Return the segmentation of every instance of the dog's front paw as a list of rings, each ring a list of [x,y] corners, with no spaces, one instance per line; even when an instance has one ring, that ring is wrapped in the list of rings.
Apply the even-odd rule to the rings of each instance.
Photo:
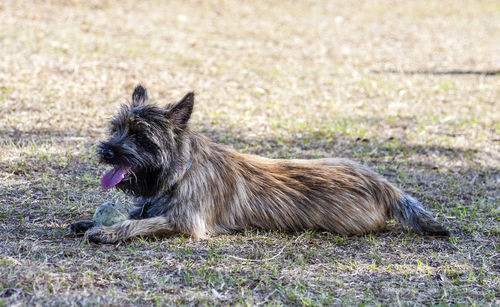
[[[116,232],[111,229],[112,228],[106,227],[100,227],[96,226],[87,231],[86,236],[89,242],[100,244],[113,244],[117,243],[121,240],[120,239]]]
[[[70,224],[67,228],[67,234],[76,235],[84,235],[85,232],[95,226],[95,223],[91,221],[77,221],[77,222]]]

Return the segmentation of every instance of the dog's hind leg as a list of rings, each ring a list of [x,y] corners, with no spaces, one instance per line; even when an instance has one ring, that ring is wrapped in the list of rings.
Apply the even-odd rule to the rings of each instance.
[[[136,236],[147,236],[157,234],[162,235],[171,234],[179,232],[176,226],[166,217],[154,217],[140,220],[129,220],[107,227],[103,226],[91,228],[86,234],[89,241],[95,243],[100,243],[111,244],[120,242]]]

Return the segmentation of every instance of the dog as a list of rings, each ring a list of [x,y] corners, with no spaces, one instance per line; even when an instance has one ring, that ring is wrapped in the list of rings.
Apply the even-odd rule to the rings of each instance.
[[[188,123],[194,107],[194,93],[190,92],[179,102],[162,107],[149,103],[146,89],[140,85],[134,89],[131,103],[122,106],[121,111],[112,119],[109,140],[99,144],[97,152],[101,162],[113,168],[102,177],[101,184],[106,190],[115,187],[136,197],[135,208],[129,212],[129,219],[108,227],[96,225],[92,222],[77,222],[69,226],[71,231],[85,233],[90,242],[112,244],[138,236],[185,234],[195,239],[203,239],[213,235],[226,234],[253,228],[284,231],[320,230],[347,236],[359,235],[380,230],[385,227],[387,219],[395,218],[407,229],[416,233],[440,236],[449,236],[449,231],[438,222],[433,217],[416,199],[400,190],[380,175],[366,167],[350,160],[335,158],[311,160],[300,160],[270,159],[254,155],[241,154],[230,148],[213,142],[208,138],[190,129]]]

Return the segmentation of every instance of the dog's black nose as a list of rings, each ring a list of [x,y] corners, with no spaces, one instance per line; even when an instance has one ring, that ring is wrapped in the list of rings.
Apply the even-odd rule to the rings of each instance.
[[[110,159],[114,157],[114,152],[111,150],[107,148],[103,147],[99,147],[98,149],[98,153],[104,158],[106,159]]]
[[[109,159],[113,158],[114,154],[113,151],[112,151],[108,149],[104,149],[103,152],[103,156],[108,159]]]

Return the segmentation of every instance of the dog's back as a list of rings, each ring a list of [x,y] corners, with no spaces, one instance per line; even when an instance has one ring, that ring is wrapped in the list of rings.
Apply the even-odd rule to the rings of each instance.
[[[263,229],[291,231],[309,229],[320,229],[344,235],[353,235],[376,231],[384,227],[387,219],[394,216],[403,222],[405,226],[418,232],[433,232],[415,223],[415,216],[425,214],[426,211],[417,210],[406,216],[400,214],[403,210],[399,209],[401,203],[408,204],[406,195],[380,175],[366,167],[345,159],[292,160],[268,159],[257,156],[240,154],[223,146],[211,143],[208,147],[213,146],[213,152],[204,155],[208,159],[194,162],[197,166],[191,172],[202,172],[194,177],[213,178],[201,186],[193,187],[202,194],[200,199],[200,209],[207,220],[207,232],[222,233],[254,227]],[[203,137],[193,133],[193,138]],[[437,232],[445,232],[442,227]]]

